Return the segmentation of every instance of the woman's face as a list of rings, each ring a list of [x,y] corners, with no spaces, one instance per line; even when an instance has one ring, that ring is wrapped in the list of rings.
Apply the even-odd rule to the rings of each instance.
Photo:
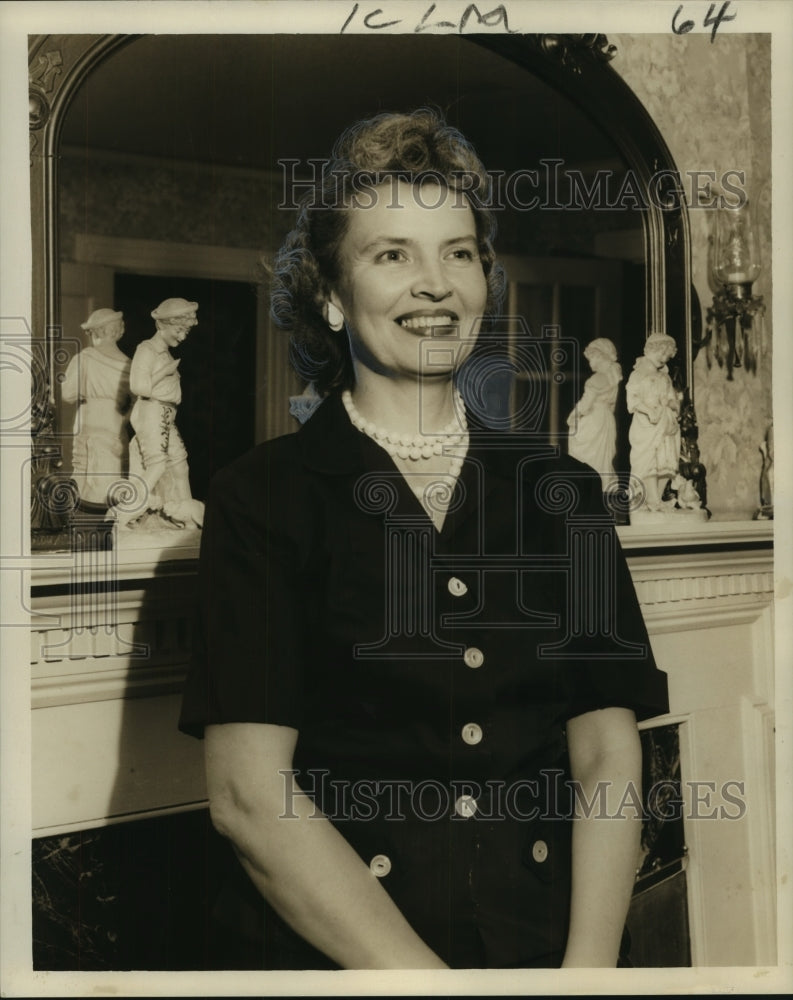
[[[424,184],[419,191],[404,180],[372,188],[375,199],[367,191],[349,211],[348,227],[339,249],[340,278],[330,298],[344,314],[352,355],[356,365],[395,378],[448,375],[471,353],[487,300],[487,285],[479,255],[474,213],[464,196],[435,184]]]

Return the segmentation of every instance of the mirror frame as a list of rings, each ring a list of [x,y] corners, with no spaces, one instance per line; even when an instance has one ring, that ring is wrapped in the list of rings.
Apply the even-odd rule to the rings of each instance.
[[[696,455],[696,421],[693,405],[693,359],[691,273],[688,213],[679,173],[669,150],[655,123],[629,86],[609,64],[618,52],[604,35],[488,34],[464,36],[474,43],[483,45],[541,78],[581,108],[613,141],[646,193],[654,176],[665,178],[642,213],[646,268],[646,335],[657,330],[668,332],[678,343],[678,376],[686,410],[685,434]],[[60,335],[60,251],[58,227],[58,152],[61,130],[73,98],[86,77],[104,60],[142,35],[72,35],[32,35],[29,40],[29,87],[32,241],[33,251],[32,294],[31,521],[34,549],[52,548],[52,537],[62,533],[77,499],[71,479],[63,473],[56,416],[54,373]]]

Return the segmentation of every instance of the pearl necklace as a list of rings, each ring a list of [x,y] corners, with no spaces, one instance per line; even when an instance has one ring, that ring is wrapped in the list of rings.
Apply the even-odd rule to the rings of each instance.
[[[467,449],[469,436],[463,403],[459,392],[455,391],[455,403],[460,416],[455,416],[440,433],[433,435],[418,434],[414,435],[390,432],[365,419],[356,408],[349,390],[343,390],[342,401],[353,425],[360,431],[373,439],[393,457],[416,461],[443,454],[450,447],[459,448],[462,454],[450,456],[450,475],[455,478],[459,475]]]

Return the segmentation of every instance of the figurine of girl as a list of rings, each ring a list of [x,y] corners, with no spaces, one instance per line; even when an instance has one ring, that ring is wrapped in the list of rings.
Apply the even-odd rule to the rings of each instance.
[[[589,343],[583,352],[593,373],[585,382],[583,394],[566,420],[571,430],[567,449],[571,456],[589,465],[600,474],[604,492],[615,483],[614,461],[616,453],[616,421],[614,413],[619,384],[622,379],[622,368],[618,362],[615,345],[608,338],[597,338]]]
[[[106,505],[109,488],[126,474],[128,458],[128,436],[126,427],[130,401],[130,360],[116,345],[124,332],[123,313],[107,308],[99,308],[80,326],[90,338],[90,343],[69,362],[61,388],[63,401],[78,404],[75,418],[72,454],[72,473],[82,500],[92,504]]]
[[[672,384],[666,362],[676,354],[677,346],[674,338],[662,333],[652,333],[646,340],[643,356],[638,358],[626,385],[627,409],[633,415],[629,432],[631,473],[643,483],[645,496],[644,507],[658,511],[664,510],[662,496],[666,483],[679,473],[681,438],[678,418],[680,407],[680,399]]]

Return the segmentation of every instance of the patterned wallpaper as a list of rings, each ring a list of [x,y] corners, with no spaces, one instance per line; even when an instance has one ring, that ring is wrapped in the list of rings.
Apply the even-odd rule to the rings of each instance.
[[[60,166],[60,217],[63,260],[74,259],[74,235],[81,231],[96,235],[263,250],[278,247],[292,220],[292,214],[276,208],[280,193],[279,181],[263,172],[208,168],[200,165],[181,162],[93,157],[87,159],[65,155]]]
[[[755,375],[738,368],[731,383],[715,362],[709,367],[705,351],[701,351],[694,366],[695,402],[700,430],[699,442],[702,460],[707,467],[709,504],[716,518],[737,519],[751,516],[759,502],[759,479],[762,462],[759,448],[772,417],[771,380],[771,212],[770,35],[719,34],[713,44],[709,34],[670,35],[609,36],[619,50],[612,64],[638,96],[656,122],[680,171],[715,170],[718,176],[731,169],[746,171],[746,190],[755,205],[764,269],[754,287],[755,293],[764,296],[767,308],[764,324],[766,350]],[[714,296],[708,273],[708,254],[711,213],[702,209],[690,211],[693,279],[704,315]]]

